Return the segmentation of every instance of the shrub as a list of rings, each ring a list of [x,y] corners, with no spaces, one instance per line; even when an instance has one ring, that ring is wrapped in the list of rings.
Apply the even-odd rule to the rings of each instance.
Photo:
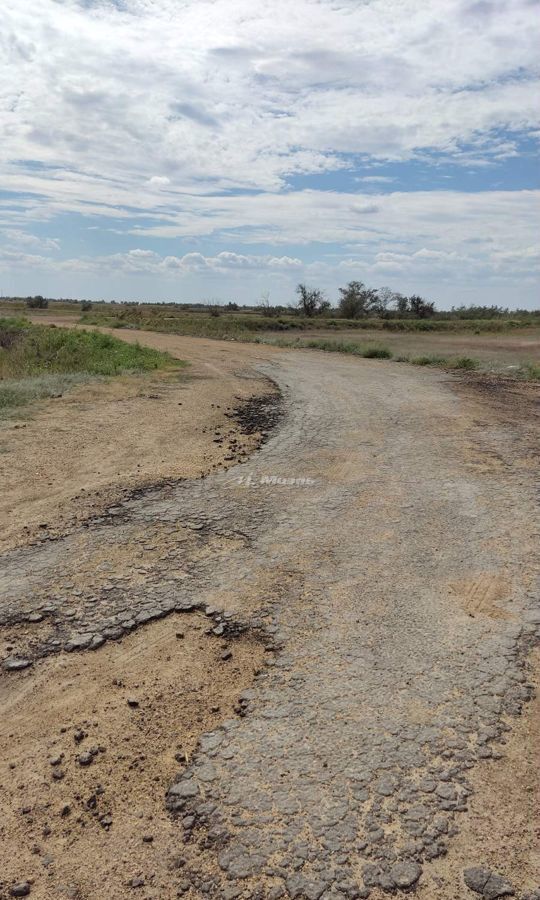
[[[473,370],[477,368],[479,364],[477,360],[469,357],[458,357],[453,363],[453,368],[467,370]]]
[[[393,354],[389,349],[385,348],[380,348],[372,347],[366,349],[362,351],[362,356],[366,358],[383,359],[388,359],[392,358]]]
[[[441,365],[446,362],[445,358],[433,356],[423,355],[411,359],[411,364],[419,366]]]

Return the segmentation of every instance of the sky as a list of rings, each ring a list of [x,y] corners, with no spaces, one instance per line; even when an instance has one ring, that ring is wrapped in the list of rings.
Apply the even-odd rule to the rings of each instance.
[[[291,304],[298,281],[320,288],[335,302],[339,287],[352,279],[430,298],[441,308],[473,303],[540,308],[539,273],[540,4],[534,0],[78,0],[3,0],[0,33],[0,294],[119,300],[160,300],[255,303],[268,291],[271,304]]]

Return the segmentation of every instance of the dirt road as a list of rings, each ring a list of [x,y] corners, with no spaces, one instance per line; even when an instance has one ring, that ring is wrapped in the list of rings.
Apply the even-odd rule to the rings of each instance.
[[[199,477],[218,467],[227,467],[243,453],[252,451],[259,442],[239,429],[234,418],[228,418],[227,411],[246,398],[269,392],[268,382],[252,368],[257,357],[255,346],[243,345],[236,354],[208,340],[186,340],[181,347],[190,365],[179,370],[120,376],[106,381],[95,380],[71,390],[57,398],[18,412],[12,419],[0,422],[0,552],[44,534],[59,535],[67,525],[82,521],[121,500],[123,492],[172,478]],[[157,349],[175,351],[177,343],[163,334],[122,332],[123,340],[141,340]],[[50,316],[37,322],[73,327],[73,317]]]
[[[103,520],[55,541],[3,555],[0,624],[11,636],[12,656],[24,655],[34,666],[2,677],[2,788],[8,814],[0,826],[5,848],[4,885],[32,878],[32,897],[56,897],[68,887],[74,897],[130,896],[135,889],[143,897],[308,898],[383,897],[384,893],[415,888],[422,898],[467,898],[462,869],[482,864],[510,879],[520,897],[540,886],[540,871],[534,849],[535,775],[532,740],[523,727],[518,745],[509,733],[531,692],[525,658],[540,629],[537,583],[537,520],[531,458],[518,426],[503,425],[482,405],[458,395],[445,375],[389,363],[290,351],[257,364],[283,391],[285,414],[265,445],[248,462],[199,480],[189,480],[126,501]],[[72,660],[75,671],[144,633],[158,626],[178,632],[178,619],[193,622],[204,655],[204,614],[216,677],[231,688],[237,682],[236,714],[224,720],[214,708],[212,726],[177,764],[178,776],[163,784],[164,769],[156,769],[154,806],[143,809],[145,833],[107,813],[99,815],[98,786],[131,784],[121,730],[85,764],[78,757],[103,730],[109,736],[117,713],[95,702],[85,727],[72,717],[63,732],[44,715],[41,743],[17,730],[33,685],[46,704],[54,694],[55,659]],[[175,706],[175,694],[130,681],[119,707],[129,706],[144,733],[144,707]],[[507,752],[520,772],[506,781],[516,793],[515,804],[495,794]],[[508,819],[495,844],[475,802]],[[60,798],[65,780],[82,786],[64,818]],[[149,745],[138,763],[145,770],[154,753]],[[51,843],[63,856],[43,863]],[[65,754],[55,765],[47,758],[55,748]],[[477,833],[468,831],[473,806]],[[66,778],[52,778],[59,765]]]

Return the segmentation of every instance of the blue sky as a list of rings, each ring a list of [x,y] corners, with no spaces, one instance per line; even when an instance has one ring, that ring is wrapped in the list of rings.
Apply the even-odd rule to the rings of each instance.
[[[539,4],[534,0],[365,0],[158,0],[7,0],[1,36],[0,103],[2,138],[0,145],[0,292],[111,299],[255,302],[267,290],[273,303],[291,303],[298,280],[320,287],[335,301],[340,286],[352,278],[430,297],[443,309],[459,303],[496,303],[511,307],[538,308],[538,224]]]

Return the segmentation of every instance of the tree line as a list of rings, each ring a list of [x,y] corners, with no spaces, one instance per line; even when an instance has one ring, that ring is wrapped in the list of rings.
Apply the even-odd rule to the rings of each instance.
[[[339,288],[338,314],[345,319],[359,319],[367,317],[388,318],[410,318],[425,319],[435,316],[439,319],[494,319],[508,317],[531,318],[535,319],[540,315],[540,310],[515,309],[494,305],[453,306],[450,310],[437,310],[434,303],[416,294],[406,296],[387,287],[369,288],[363,282],[352,280],[344,287]],[[0,297],[2,303],[24,302],[29,309],[46,309],[50,303],[76,304],[85,312],[90,311],[94,306],[119,306],[131,310],[149,305],[153,307],[179,309],[190,311],[208,312],[212,315],[218,315],[222,312],[236,313],[260,311],[265,316],[276,317],[295,314],[310,317],[327,314],[336,315],[336,310],[321,290],[299,283],[295,289],[297,298],[295,305],[271,305],[269,292],[264,292],[258,303],[245,305],[232,301],[222,304],[219,300],[187,302],[168,300],[163,302],[147,301],[138,303],[133,301],[92,301],[73,298],[47,298],[41,295],[21,297]]]
[[[355,319],[371,316],[382,318],[392,315],[401,317],[428,318],[435,314],[435,304],[415,294],[408,296],[394,291],[388,287],[382,287],[377,289],[368,287],[361,281],[353,280],[344,287],[339,288],[340,297],[338,303],[339,314],[344,318]],[[308,287],[304,282],[296,286],[297,302],[297,311],[308,317],[323,314],[331,308],[330,303],[321,290]]]

